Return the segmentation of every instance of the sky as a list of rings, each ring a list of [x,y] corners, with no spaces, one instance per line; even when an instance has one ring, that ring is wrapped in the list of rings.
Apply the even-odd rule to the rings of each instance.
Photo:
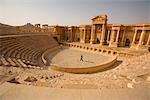
[[[102,15],[106,14],[108,17],[108,23],[117,24],[133,24],[150,23],[150,0],[0,0],[0,23],[3,23],[11,25],[23,25],[27,23],[37,24],[35,23],[54,25],[76,25],[87,24],[91,24],[91,19],[93,16]]]
[[[150,0],[149,0],[148,5],[149,3],[149,9],[148,12],[149,10],[148,14],[149,12],[149,17],[148,21],[150,22]]]

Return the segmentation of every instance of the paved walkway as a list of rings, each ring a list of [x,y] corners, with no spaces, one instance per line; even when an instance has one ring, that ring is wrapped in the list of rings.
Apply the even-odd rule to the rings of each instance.
[[[38,87],[34,86],[24,85],[9,83],[5,82],[4,84],[0,85],[0,100],[150,100],[150,87],[148,88],[145,87],[133,89],[107,89],[103,90],[93,89],[57,89],[45,87]]]

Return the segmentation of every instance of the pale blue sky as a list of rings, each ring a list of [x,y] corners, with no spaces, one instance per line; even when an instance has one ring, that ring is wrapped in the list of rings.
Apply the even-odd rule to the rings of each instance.
[[[87,24],[91,24],[91,19],[93,16],[107,14],[108,16],[108,23],[116,23],[129,24],[142,23],[146,23],[150,22],[150,0],[0,0],[0,22],[12,25],[22,25],[29,22],[34,24],[37,23],[53,25],[59,24],[57,25],[74,25]]]
[[[148,21],[150,22],[150,0],[149,0],[148,5],[149,3],[148,7],[149,5],[149,11],[148,9],[149,17]]]

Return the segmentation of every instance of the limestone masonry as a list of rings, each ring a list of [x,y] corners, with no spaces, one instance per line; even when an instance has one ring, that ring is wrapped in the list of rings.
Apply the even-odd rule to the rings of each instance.
[[[25,25],[21,26],[13,26],[0,23],[0,100],[150,100],[150,23],[130,25],[124,24],[107,24],[108,19],[107,15],[99,15],[101,16],[96,16],[91,19],[92,21],[91,25],[68,26],[50,25],[46,24],[42,25],[38,24],[33,25],[29,23]]]
[[[58,25],[50,26],[47,24],[42,25],[42,26],[39,24],[35,24],[35,26],[29,23],[27,25],[21,26],[17,26],[14,28],[7,30],[7,31],[12,32],[20,32],[18,33],[25,32],[48,32],[54,36],[59,42],[65,42],[63,41],[72,42],[88,43],[93,44],[98,44],[102,46],[105,45],[111,47],[128,47],[136,49],[141,49],[148,50],[148,48],[150,44],[150,23],[140,24],[129,25],[127,24],[108,24],[107,22],[108,20],[107,15],[99,15],[101,16],[96,16],[92,18],[92,24],[90,25],[69,26],[60,26]],[[6,30],[2,28],[1,32],[5,31],[6,32]]]

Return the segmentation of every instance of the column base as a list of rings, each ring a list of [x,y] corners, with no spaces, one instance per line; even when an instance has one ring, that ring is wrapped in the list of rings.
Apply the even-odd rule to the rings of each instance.
[[[72,42],[74,41],[68,40],[68,42]]]
[[[90,44],[95,44],[96,42],[97,41],[92,41],[94,40],[90,41]]]
[[[130,48],[138,50],[148,50],[148,46],[144,45],[132,44]]]
[[[120,42],[119,46],[122,47],[126,46],[125,45],[125,42]]]
[[[86,42],[84,43],[90,43],[90,40],[88,39],[84,41]]]
[[[107,41],[107,44],[111,43],[109,42],[111,41]]]
[[[85,43],[85,41],[80,41],[80,43]]]
[[[137,45],[137,48],[135,49],[140,50],[148,50],[148,46],[144,45]]]
[[[103,46],[103,44],[104,43],[100,42],[100,46]]]
[[[110,42],[109,45],[109,47],[118,47],[118,43],[114,42]]]
[[[129,48],[136,49],[137,49],[137,44],[131,44],[131,47]]]
[[[102,46],[108,43],[104,42],[100,42],[100,46]]]

